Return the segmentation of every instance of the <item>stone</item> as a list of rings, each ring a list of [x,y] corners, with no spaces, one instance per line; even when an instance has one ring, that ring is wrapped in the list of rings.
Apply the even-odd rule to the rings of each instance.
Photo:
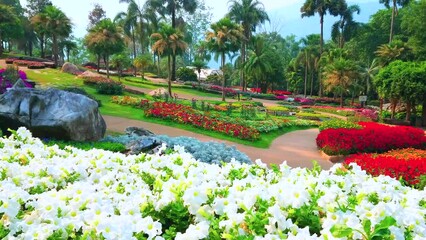
[[[129,154],[133,154],[136,155],[143,152],[143,153],[148,152],[154,149],[160,145],[162,144],[162,143],[151,137],[142,137],[138,139],[129,143],[126,147],[128,150],[129,148]]]
[[[62,72],[69,73],[74,75],[78,75],[80,72],[81,74],[81,72],[76,65],[75,65],[71,63],[67,62],[65,63],[64,63],[61,69]]]
[[[125,129],[125,133],[128,135],[147,136],[151,136],[155,134],[154,133],[148,130],[141,127],[129,127]]]
[[[41,89],[19,88],[12,88],[4,94],[0,96],[0,128],[3,133],[8,133],[7,128],[16,129],[22,126],[26,127],[32,132],[34,136],[42,138],[53,138],[61,140],[88,141],[96,141],[100,139],[104,136],[106,129],[106,124],[99,111],[97,102],[83,95],[51,88],[46,90]]]
[[[148,93],[148,95],[153,96],[165,96],[163,95],[168,94],[167,90],[163,88],[159,88],[159,89],[154,90]]]

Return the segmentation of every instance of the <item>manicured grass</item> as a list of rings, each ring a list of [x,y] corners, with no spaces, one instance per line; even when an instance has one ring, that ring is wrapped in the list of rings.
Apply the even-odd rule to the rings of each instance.
[[[109,115],[159,124],[186,130],[197,133],[209,136],[214,138],[221,139],[259,148],[267,148],[272,144],[273,140],[282,135],[289,132],[302,129],[307,129],[310,127],[291,127],[268,133],[261,134],[261,139],[254,142],[239,139],[219,133],[196,128],[192,126],[180,124],[161,119],[153,118],[147,118],[142,110],[129,106],[119,105],[111,102],[111,96],[98,94],[94,88],[83,84],[83,80],[70,74],[60,72],[60,71],[52,69],[44,69],[40,70],[28,70],[26,71],[29,78],[36,81],[41,86],[53,86],[61,88],[74,86],[83,88],[91,95],[102,102],[102,107],[100,107],[100,112],[105,115]],[[193,91],[198,92],[197,90],[187,89],[173,89],[176,90],[189,91],[189,92]],[[126,93],[125,95],[136,97],[140,97],[139,95]]]

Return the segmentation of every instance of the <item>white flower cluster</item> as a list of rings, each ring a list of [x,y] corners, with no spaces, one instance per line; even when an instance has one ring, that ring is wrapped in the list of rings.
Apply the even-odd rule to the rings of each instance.
[[[371,177],[354,164],[350,170],[336,164],[330,171],[311,170],[300,168],[290,168],[285,164],[269,169],[259,161],[254,166],[234,162],[221,166],[208,164],[197,161],[181,147],[175,147],[175,152],[165,155],[147,155],[131,156],[100,150],[85,151],[72,148],[61,150],[57,146],[47,147],[24,128],[20,129],[8,138],[0,139],[0,238],[11,239],[62,239],[79,236],[86,239],[235,239],[239,235],[251,236],[255,239],[362,239],[368,236],[386,234],[392,239],[410,238],[418,240],[426,238],[426,192],[404,187],[397,181],[385,176]],[[394,221],[385,229],[378,229],[390,216]]]

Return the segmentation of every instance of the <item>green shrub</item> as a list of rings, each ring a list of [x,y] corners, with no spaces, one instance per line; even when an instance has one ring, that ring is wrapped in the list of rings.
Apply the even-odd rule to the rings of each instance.
[[[193,81],[197,81],[197,76],[193,70],[189,68],[183,67],[177,70],[176,75],[181,81],[188,81],[192,82]]]
[[[363,127],[358,124],[353,122],[351,122],[338,119],[334,119],[336,120],[331,120],[323,122],[321,124],[319,128],[320,131],[324,131],[323,130],[332,128],[335,129],[341,128],[352,129],[360,129]]]
[[[101,149],[110,151],[115,152],[122,152],[126,151],[126,148],[124,144],[112,142],[84,142],[70,141],[66,141],[50,140],[46,142],[46,145],[51,146],[55,145],[56,144],[59,148],[63,149],[67,146],[71,146],[80,149],[84,150],[97,149]]]
[[[115,83],[98,83],[96,86],[97,93],[101,94],[110,95],[122,95],[123,93],[124,88],[123,85]]]
[[[268,105],[267,110],[274,111],[290,111],[290,109],[286,107],[282,106],[269,106]]]
[[[73,87],[69,87],[62,90],[64,90],[65,91],[74,93],[83,95],[97,102],[99,107],[103,106],[102,105],[101,100],[96,99],[95,97],[87,93],[86,90],[82,89],[83,88]]]
[[[302,119],[313,120],[321,120],[319,119],[325,117],[321,114],[309,112],[303,111],[305,112],[300,112],[296,114],[296,116]]]

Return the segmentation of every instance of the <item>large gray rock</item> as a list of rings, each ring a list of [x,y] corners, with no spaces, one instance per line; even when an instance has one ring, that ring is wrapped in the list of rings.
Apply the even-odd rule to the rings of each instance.
[[[7,128],[16,129],[23,125],[30,130],[34,136],[45,138],[53,138],[65,140],[84,141],[96,141],[100,139],[104,136],[106,128],[105,122],[98,110],[98,106],[97,102],[85,96],[52,88],[47,90],[22,88],[9,89],[7,92],[0,96],[0,129],[7,134]]]
[[[144,136],[140,138],[127,144],[125,148],[129,149],[129,154],[133,154],[136,155],[143,152],[148,152],[154,149],[162,144],[161,142],[152,137],[150,137]]]
[[[61,69],[62,72],[69,73],[75,75],[80,74],[78,73],[82,73],[81,72],[76,65],[75,65],[71,63],[67,62],[65,63],[64,63]]]

